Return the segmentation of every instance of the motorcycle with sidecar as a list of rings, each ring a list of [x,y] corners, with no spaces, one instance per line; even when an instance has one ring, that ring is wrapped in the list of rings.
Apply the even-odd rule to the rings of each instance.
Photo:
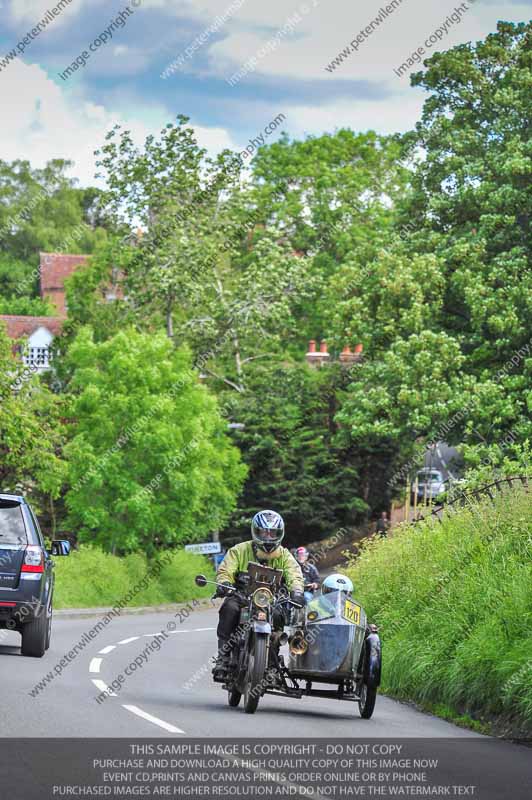
[[[230,706],[239,706],[242,696],[245,713],[254,713],[262,697],[267,694],[300,699],[306,696],[357,702],[361,718],[369,719],[374,711],[381,674],[381,645],[376,626],[368,624],[365,612],[361,605],[344,592],[336,591],[316,596],[302,608],[292,601],[282,583],[282,572],[254,562],[249,562],[245,580],[233,590],[242,603],[239,624],[230,641],[229,671],[223,682]],[[196,579],[197,586],[222,585],[198,575]],[[288,645],[287,659],[280,651],[283,645]],[[316,688],[316,684],[325,684],[326,688]]]

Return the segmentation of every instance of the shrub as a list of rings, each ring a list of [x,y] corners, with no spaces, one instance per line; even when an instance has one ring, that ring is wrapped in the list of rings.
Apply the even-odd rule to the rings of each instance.
[[[137,591],[127,604],[131,607],[179,602],[201,597],[208,597],[213,591],[207,587],[202,589],[195,585],[194,576],[201,572],[210,577],[214,572],[211,563],[201,556],[181,550],[177,551],[167,551],[159,556],[160,560],[170,555],[170,561],[157,573],[149,568],[155,561],[149,562],[143,554],[131,554],[123,558],[114,556],[94,547],[83,546],[77,551],[73,551],[69,557],[55,559],[56,585],[54,595],[55,608],[78,608],[111,607],[142,583],[146,576],[151,576],[148,584]]]

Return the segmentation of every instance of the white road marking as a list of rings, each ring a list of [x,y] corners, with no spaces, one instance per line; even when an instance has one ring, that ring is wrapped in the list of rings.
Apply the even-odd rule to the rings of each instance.
[[[202,628],[194,629],[193,632],[207,631],[211,631],[216,629],[213,627],[204,627],[206,628]]]
[[[141,709],[132,705],[122,705],[125,709],[150,722],[171,733],[179,733],[184,734],[184,731],[164,721],[145,712]]]
[[[143,634],[143,636],[147,637],[151,637],[160,636],[162,633],[162,631],[160,631],[156,633]]]
[[[171,630],[173,631],[168,631],[169,634],[175,634],[186,633],[193,632],[190,630]]]
[[[119,641],[118,644],[120,645],[124,645],[136,640],[137,640],[141,637],[139,636],[135,636]]]
[[[103,680],[97,679],[92,679],[93,684],[102,692],[106,693],[110,696],[115,697],[117,696],[115,692],[107,686],[107,685]]]
[[[116,649],[116,645],[110,645],[103,648],[103,649],[99,651],[99,654],[104,655],[108,654],[109,653],[113,650]]]
[[[103,660],[102,658],[93,658],[90,663],[89,668],[89,672],[94,673],[99,673],[100,671],[100,667]]]

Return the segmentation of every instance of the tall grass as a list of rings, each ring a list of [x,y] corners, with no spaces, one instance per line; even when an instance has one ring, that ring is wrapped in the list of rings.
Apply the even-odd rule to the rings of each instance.
[[[170,560],[160,571],[154,570],[143,554],[133,554],[122,558],[105,553],[99,549],[86,546],[74,551],[67,558],[55,558],[56,584],[54,594],[54,604],[56,608],[79,608],[112,607],[136,587],[140,587],[126,605],[134,607],[178,602],[209,596],[213,590],[208,588],[201,589],[194,584],[194,576],[200,572],[212,577],[214,573],[211,563],[201,556],[184,551],[161,554],[165,561],[170,554]]]
[[[532,498],[520,487],[497,497],[494,502],[486,501],[459,510],[440,524],[436,521],[405,526],[392,539],[367,541],[358,560],[350,562],[348,571],[356,586],[356,595],[364,605],[371,620],[379,624],[383,645],[383,688],[398,697],[435,704],[442,703],[456,711],[490,719],[496,718],[514,730],[532,733]]]

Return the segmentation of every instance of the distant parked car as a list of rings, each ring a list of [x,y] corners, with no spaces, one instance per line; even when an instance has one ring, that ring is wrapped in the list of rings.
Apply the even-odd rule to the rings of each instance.
[[[52,555],[69,555],[71,545],[65,540],[52,541],[51,555],[47,550],[38,522],[30,506],[21,496],[0,493],[0,628],[18,631],[22,636],[21,651],[24,656],[42,657],[50,645],[53,601],[54,580]]]
[[[417,477],[417,502],[423,502],[424,500],[431,501],[446,491],[446,485],[441,471],[428,468],[418,470]],[[415,501],[416,489],[416,480],[411,485],[412,503]]]

